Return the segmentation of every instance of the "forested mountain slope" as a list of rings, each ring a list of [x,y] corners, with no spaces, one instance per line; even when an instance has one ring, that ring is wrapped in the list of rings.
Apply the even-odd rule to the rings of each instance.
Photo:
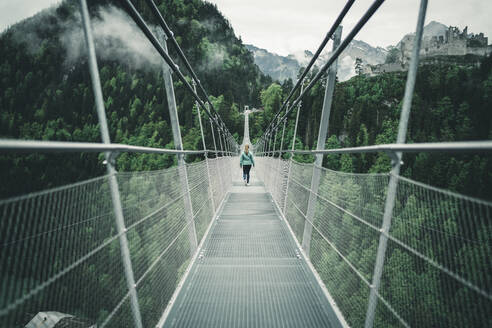
[[[421,66],[419,70],[410,118],[407,143],[447,141],[492,140],[492,57],[482,59],[479,67],[465,62],[460,65],[447,63]],[[406,73],[402,73],[386,73],[375,77],[357,76],[348,81],[336,84],[329,128],[329,137],[326,143],[326,148],[334,148],[395,143],[406,77]],[[490,155],[482,154],[421,154],[404,154],[403,175],[425,183],[481,198],[492,199],[492,159]],[[306,148],[311,149],[315,147],[324,94],[324,82],[316,85],[303,99],[296,148]],[[390,172],[390,162],[385,153],[360,155],[335,155],[325,156],[324,165],[331,169],[352,172]],[[265,112],[252,115],[250,122],[252,136],[259,136],[292,87],[289,81],[281,85],[273,84],[261,94]],[[286,136],[290,144],[293,133],[295,118],[295,110],[290,117]],[[298,159],[309,161],[308,157]],[[475,59],[471,58],[469,63],[473,63]]]
[[[101,142],[87,64],[84,39],[77,2],[65,1],[60,6],[48,9],[11,27],[0,35],[0,109],[0,138]],[[112,142],[157,147],[173,147],[161,70],[161,59],[121,6],[119,1],[98,0],[89,2],[104,98]],[[263,75],[254,63],[252,55],[235,35],[229,23],[214,5],[200,0],[160,0],[155,1],[205,88],[211,96],[217,110],[237,140],[241,139],[243,119],[239,112],[246,105],[259,105],[259,90],[271,83],[271,79]],[[60,185],[104,174],[103,158],[93,154],[53,155],[0,155],[1,182],[0,198]],[[200,135],[192,98],[175,78],[175,90],[185,149],[201,149]],[[145,170],[162,168],[173,164],[174,157],[124,154],[118,158],[118,170]],[[133,2],[152,26],[154,22],[144,0]],[[184,65],[178,61],[174,49],[170,46],[170,53],[186,74]]]

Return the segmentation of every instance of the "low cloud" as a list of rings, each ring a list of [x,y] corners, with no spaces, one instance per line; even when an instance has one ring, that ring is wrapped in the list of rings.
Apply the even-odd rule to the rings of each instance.
[[[96,52],[99,58],[105,60],[114,60],[124,63],[128,63],[140,69],[161,65],[162,61],[160,56],[152,45],[130,17],[122,10],[111,5],[110,7],[101,7],[98,13],[97,17],[92,18],[92,30],[95,42]],[[76,22],[61,35],[60,40],[64,46],[67,52],[66,64],[72,65],[82,58],[86,56],[85,39],[82,27],[80,14],[76,15]]]
[[[202,43],[205,48],[205,56],[200,66],[200,70],[209,71],[223,67],[225,61],[228,60],[229,56],[226,50],[225,46],[218,43],[212,43],[202,40]]]
[[[163,61],[160,55],[128,14],[123,10],[114,6],[106,6],[99,8],[91,18],[92,33],[94,38],[96,53],[99,60],[110,61],[117,61],[122,64],[136,69],[153,70],[161,66]],[[51,7],[15,26],[13,30],[14,38],[17,42],[25,44],[27,50],[33,55],[37,55],[46,40],[39,35],[46,35],[52,27],[50,24],[56,25],[56,30],[60,31],[57,36],[65,52],[63,67],[69,70],[80,61],[87,59],[87,50],[80,12],[76,10],[70,19],[64,20],[57,15],[55,7]],[[205,71],[220,69],[230,58],[226,46],[219,42],[208,41],[208,38],[203,38],[198,46],[203,54],[202,60],[195,64],[197,69]],[[213,35],[220,26],[221,22],[215,19],[210,19],[198,22],[181,19],[177,24],[190,24],[195,28],[206,30],[206,35]],[[149,26],[157,37],[160,28],[154,26]]]
[[[142,32],[128,15],[122,10],[113,6],[100,7],[96,15],[91,18],[92,33],[94,38],[96,53],[99,60],[110,60],[119,62],[137,69],[154,69],[162,64],[162,59],[158,53]],[[20,44],[24,45],[26,50],[33,56],[37,55],[47,40],[44,35],[50,35],[52,29],[59,31],[57,35],[51,37],[57,37],[65,51],[65,59],[63,64],[65,68],[73,67],[76,63],[87,58],[87,51],[80,13],[77,9],[69,20],[63,20],[56,14],[56,7],[51,7],[24,21],[12,27],[13,39]],[[155,31],[156,27],[150,26]]]

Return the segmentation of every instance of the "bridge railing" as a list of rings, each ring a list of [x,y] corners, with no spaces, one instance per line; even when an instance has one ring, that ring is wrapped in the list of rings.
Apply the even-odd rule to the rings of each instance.
[[[1,224],[0,233],[0,269],[2,297],[0,297],[0,327],[24,327],[27,314],[35,315],[43,311],[55,311],[85,318],[101,327],[134,327],[130,302],[130,292],[126,285],[120,241],[121,234],[126,236],[135,282],[135,288],[139,302],[143,327],[155,326],[167,305],[196,250],[191,239],[196,239],[196,244],[200,243],[219,205],[231,183],[231,157],[219,157],[186,165],[187,191],[182,193],[180,174],[183,167],[172,167],[164,170],[145,172],[118,172],[114,174],[118,184],[125,229],[120,234],[116,228],[110,188],[111,179],[109,175],[54,189],[0,201]],[[192,218],[186,218],[186,192],[191,196]],[[222,179],[208,179],[207,168],[214,175],[220,172]]]
[[[397,176],[398,184],[391,227],[386,235],[388,241],[379,289],[376,295],[378,300],[374,318],[374,325],[384,327],[480,327],[491,325],[490,311],[492,304],[492,263],[489,259],[492,242],[492,203],[461,195]],[[391,174],[357,174],[338,172],[310,164],[257,154],[257,171],[280,208],[299,243],[305,248],[309,237],[309,253],[305,252],[348,324],[354,327],[364,326],[374,270],[383,220],[388,187]],[[320,182],[316,191],[312,189],[312,176],[315,171],[320,171]],[[492,143],[487,142],[487,150],[492,151]],[[336,152],[350,152],[350,149],[343,149]],[[309,203],[314,194],[314,205]],[[298,151],[304,155],[310,151]],[[305,234],[310,227],[311,233]]]
[[[53,320],[84,320],[99,327],[143,327],[160,326],[168,304],[172,299],[178,284],[191,262],[231,183],[232,171],[232,157],[237,149],[237,144],[216,111],[182,51],[177,51],[193,78],[191,84],[168,55],[165,36],[158,39],[148,27],[131,2],[125,1],[129,13],[163,59],[163,74],[175,149],[163,149],[111,143],[105,110],[88,8],[85,0],[79,0],[93,92],[97,111],[102,143],[23,140],[0,140],[0,152],[96,152],[105,154],[106,175],[93,179],[66,186],[0,201],[0,327],[24,327],[30,320],[33,325],[43,325]],[[180,79],[196,101],[203,150],[183,150],[171,72]],[[144,172],[117,172],[116,158],[123,152],[171,155],[177,155],[177,166],[158,171]],[[200,108],[208,115],[214,150],[207,150]],[[174,46],[179,47],[152,0],[147,0]],[[184,156],[204,154],[202,162],[186,164]],[[196,84],[207,101],[207,106],[196,90]]]
[[[258,170],[310,261],[323,281],[342,324],[359,327],[482,327],[492,325],[490,314],[492,310],[492,265],[490,260],[492,231],[492,203],[441,190],[401,177],[402,153],[407,152],[492,152],[492,141],[448,143],[405,144],[407,129],[415,86],[428,0],[420,1],[415,35],[402,104],[396,144],[325,150],[334,87],[336,82],[337,59],[385,0],[375,0],[348,35],[341,41],[341,21],[355,1],[349,0],[332,26],[306,69],[256,144]],[[323,105],[315,151],[294,151],[302,97],[325,75],[327,75]],[[391,172],[382,175],[341,173],[322,168],[323,154],[385,152],[391,157]],[[328,60],[304,88],[305,77],[330,38],[333,39],[333,49]],[[285,151],[284,140],[287,120],[293,110],[297,110],[291,149]],[[289,153],[314,155],[314,164],[305,164],[281,159],[281,155]],[[300,86],[300,92],[293,98]]]

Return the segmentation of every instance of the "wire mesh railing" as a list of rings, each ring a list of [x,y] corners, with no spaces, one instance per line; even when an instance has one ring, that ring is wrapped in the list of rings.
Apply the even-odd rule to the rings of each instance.
[[[26,325],[26,315],[34,315],[42,311],[55,311],[69,314],[86,319],[99,327],[134,327],[128,289],[126,285],[111,198],[109,175],[67,186],[20,197],[0,201],[0,238],[1,242],[0,261],[1,292],[0,305],[0,327],[22,327]],[[143,327],[155,326],[171,298],[195,251],[189,241],[189,224],[195,224],[198,243],[202,240],[216,210],[212,206],[211,197],[216,199],[215,205],[220,203],[231,183],[231,159],[226,156],[208,160],[208,166],[212,172],[221,172],[223,178],[219,184],[215,178],[209,186],[206,161],[186,165],[193,216],[192,221],[187,220],[184,208],[184,195],[180,186],[179,167],[149,172],[116,173],[126,228],[124,232],[127,238],[143,323]]]
[[[374,327],[483,327],[492,325],[490,314],[492,307],[492,263],[489,258],[492,244],[492,203],[468,197],[426,185],[398,176],[398,186],[392,225],[388,235],[388,247],[377,298]],[[311,180],[315,168],[313,164],[306,164],[269,157],[257,157],[258,174],[265,179],[265,184],[278,204],[298,241],[302,244],[306,226],[312,226],[309,258],[349,325],[355,327],[363,326],[366,319],[373,269],[375,265],[390,174],[355,174],[339,172],[317,167],[321,171],[319,188],[315,194],[315,212],[311,221],[307,215],[311,191]]]
[[[231,183],[231,155],[236,149],[236,143],[221,118],[215,111],[204,89],[181,50],[179,53],[207,101],[212,107],[212,113],[169,56],[165,40],[158,40],[130,1],[125,1],[129,13],[164,60],[163,72],[175,150],[135,146],[111,143],[98,68],[89,12],[86,0],[79,0],[91,79],[103,144],[94,143],[21,140],[0,140],[0,151],[27,152],[104,152],[108,175],[72,185],[15,198],[0,201],[0,327],[24,327],[36,314],[49,312],[56,317],[82,318],[101,327],[148,327],[157,324],[183,275]],[[181,80],[201,108],[209,116],[214,151],[207,150],[203,124],[199,119],[203,150],[187,151],[183,149],[171,71]],[[115,159],[122,152],[176,154],[178,166],[159,171],[147,172],[117,173]],[[199,163],[185,164],[184,156],[204,154],[205,159]],[[214,129],[220,142],[220,149],[216,143]],[[166,25],[161,15],[160,24]],[[147,2],[155,9],[153,1]]]

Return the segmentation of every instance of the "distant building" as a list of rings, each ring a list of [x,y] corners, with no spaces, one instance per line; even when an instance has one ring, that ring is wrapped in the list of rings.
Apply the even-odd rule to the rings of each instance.
[[[483,33],[475,34],[468,34],[468,26],[462,31],[457,27],[450,26],[444,35],[438,36],[427,37],[422,40],[420,54],[422,57],[435,56],[463,56],[469,54],[484,56],[492,53],[492,46],[488,46],[488,39]],[[410,60],[414,42],[415,35],[411,34],[404,37],[399,46],[400,52],[400,62],[406,65]]]
[[[492,54],[492,45],[488,45],[488,38],[482,33],[476,34],[468,33],[468,26],[462,31],[457,27],[450,26],[444,35],[428,37],[424,37],[420,50],[421,64],[426,64],[443,62],[450,63],[454,60],[458,63],[457,57],[449,57],[446,60],[446,56],[463,56],[467,55],[486,56]],[[409,34],[403,38],[397,47],[399,51],[398,62],[375,65],[364,65],[363,69],[363,73],[370,76],[388,72],[406,71],[411,58],[415,36],[414,34]]]

